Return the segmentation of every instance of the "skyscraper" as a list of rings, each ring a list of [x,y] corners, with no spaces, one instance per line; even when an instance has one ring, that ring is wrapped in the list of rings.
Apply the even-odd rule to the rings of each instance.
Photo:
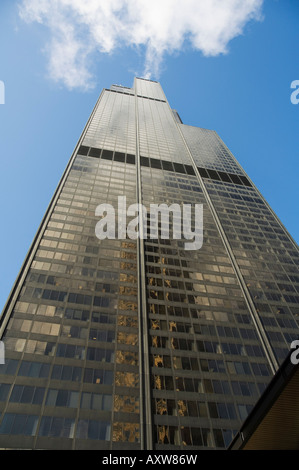
[[[290,350],[291,340],[298,338],[299,291],[298,247],[216,132],[183,124],[177,112],[170,107],[159,83],[136,78],[133,87],[116,86],[103,90],[78,142],[46,212],[1,316],[0,338],[5,346],[5,362],[0,368],[0,448],[55,449],[222,449],[227,446]],[[117,205],[120,195],[128,205],[141,204],[148,210],[152,204],[203,205],[203,244],[198,250],[185,250],[185,240],[167,236],[161,223],[156,238],[149,237],[150,217],[148,212],[144,232],[134,238],[127,235],[126,231],[101,240],[96,236],[96,226],[100,219],[95,209],[102,203],[112,206],[119,221],[125,211]],[[169,217],[171,228],[177,227],[176,219]],[[194,228],[194,213],[189,226]]]

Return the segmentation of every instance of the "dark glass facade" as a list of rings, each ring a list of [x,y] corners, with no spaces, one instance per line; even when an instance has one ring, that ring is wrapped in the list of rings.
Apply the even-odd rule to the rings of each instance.
[[[133,89],[115,85],[103,91],[77,144],[30,249],[2,314],[0,334],[5,346],[5,364],[0,365],[0,448],[55,449],[165,449],[223,449],[227,446],[290,350],[291,341],[298,338],[299,293],[298,252],[297,246],[216,132],[182,124],[177,112],[171,109],[159,83],[135,78]],[[112,205],[118,217],[122,215],[118,205],[118,196],[126,196],[127,205],[138,203],[149,209],[151,204],[203,204],[203,246],[197,250],[185,250],[185,240],[167,238],[160,226],[156,238],[149,238],[149,217],[143,238],[132,239],[125,236],[100,241],[94,233],[99,218],[95,214],[96,206],[105,203]]]

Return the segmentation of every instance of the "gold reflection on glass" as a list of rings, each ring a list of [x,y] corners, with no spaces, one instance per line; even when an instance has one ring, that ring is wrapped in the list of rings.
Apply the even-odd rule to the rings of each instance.
[[[119,310],[137,311],[137,302],[131,301],[126,301],[122,299],[119,299],[118,302],[118,306]]]
[[[132,283],[132,284],[137,282],[137,280],[136,276],[132,275],[133,274],[120,273],[120,281],[123,282]]]
[[[115,385],[118,386],[135,387],[139,386],[139,375],[131,372],[123,372],[117,371],[115,375]]]
[[[122,412],[133,413],[139,413],[139,400],[137,397],[129,396],[115,395],[114,398],[114,411],[118,412],[118,411]]]
[[[158,443],[161,444],[166,443],[166,445],[169,441],[169,428],[165,426],[158,426]]]
[[[120,262],[120,267],[122,270],[135,271],[136,271],[136,264],[134,263],[131,264],[131,263]]]
[[[138,321],[137,317],[134,317],[122,315],[118,315],[117,320],[118,327],[119,326],[121,326],[133,328],[137,328],[138,326]]]
[[[124,259],[131,259],[135,260],[136,258],[136,253],[124,252],[122,250],[121,255],[120,257]]]
[[[119,286],[119,294],[122,295],[129,295],[136,296],[137,294],[137,289],[132,287],[126,286]]]
[[[121,246],[124,248],[132,249],[136,249],[136,244],[132,242],[124,241],[121,244]]]
[[[150,313],[154,314],[158,313],[158,306],[154,304],[150,304]]]
[[[154,299],[157,299],[158,297],[157,291],[153,290],[150,290],[150,297]]]
[[[163,367],[163,360],[162,356],[158,355],[154,356],[154,366],[157,367]]]
[[[187,415],[187,408],[186,403],[182,400],[178,400],[178,412],[180,416],[184,416]]]
[[[168,414],[167,413],[167,404],[165,399],[158,399],[160,400],[156,400],[156,413],[162,415]]]
[[[123,332],[118,332],[117,337],[117,342],[122,344],[133,345],[137,345],[138,341],[138,339],[137,335],[132,333],[128,334],[127,334]]]
[[[155,330],[158,329],[160,329],[159,321],[157,320],[151,320],[151,328]]]
[[[127,351],[123,351],[120,350],[116,351],[116,362],[117,364],[121,364],[138,365],[138,354],[133,352]]]
[[[159,389],[160,390],[162,389],[161,380],[161,376],[154,376],[155,389]]]
[[[181,357],[173,357],[173,365],[174,369],[182,369],[182,364]]]
[[[113,424],[113,436],[112,438],[114,442],[139,442],[139,424],[135,423],[123,423],[117,422]]]

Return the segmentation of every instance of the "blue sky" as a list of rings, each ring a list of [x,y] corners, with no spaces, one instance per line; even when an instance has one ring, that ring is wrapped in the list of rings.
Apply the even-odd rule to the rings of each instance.
[[[134,76],[146,76],[159,80],[172,107],[178,110],[184,123],[216,130],[244,168],[295,240],[299,241],[298,202],[298,167],[299,105],[291,104],[291,83],[299,78],[298,56],[299,32],[299,0],[265,0],[197,1],[198,11],[194,11],[194,0],[110,0],[89,0],[80,4],[79,0],[0,0],[0,80],[5,84],[5,104],[0,104],[1,174],[0,197],[1,208],[0,257],[0,304],[2,309],[59,180],[101,90],[115,83],[132,87]],[[72,4],[72,24],[60,5]],[[129,7],[125,15],[120,8],[124,4]],[[79,11],[83,4],[91,10]],[[161,15],[155,15],[155,8],[160,8]],[[104,10],[97,10],[100,3]]]

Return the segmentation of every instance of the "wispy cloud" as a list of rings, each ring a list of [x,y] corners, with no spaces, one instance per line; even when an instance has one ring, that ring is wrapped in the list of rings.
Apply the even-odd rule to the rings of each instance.
[[[49,28],[50,36],[46,49],[49,59],[49,74],[52,79],[65,85],[69,88],[88,88],[93,86],[93,79],[90,69],[91,58],[96,54],[111,54],[117,48],[136,46],[145,46],[145,52],[143,76],[147,78],[158,77],[161,63],[166,55],[181,51],[187,47],[191,47],[206,56],[216,56],[227,52],[229,42],[242,33],[246,24],[251,20],[261,20],[263,0],[84,0],[20,0],[19,10],[21,18],[27,22],[38,22]]]

